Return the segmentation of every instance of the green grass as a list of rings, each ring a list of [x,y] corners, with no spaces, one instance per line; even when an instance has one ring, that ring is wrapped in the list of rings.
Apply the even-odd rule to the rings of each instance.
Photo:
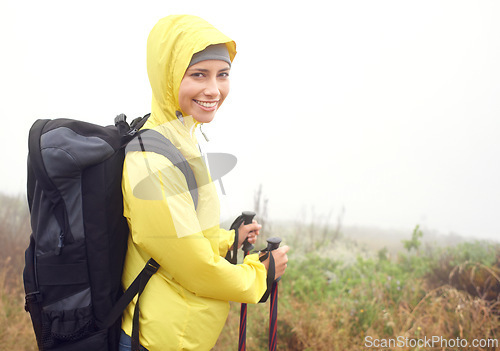
[[[467,292],[468,284],[454,284],[448,277],[466,262],[469,267],[476,267],[475,280],[481,273],[489,274],[490,284],[488,290],[500,292],[498,277],[500,269],[496,264],[500,248],[498,244],[477,241],[462,243],[456,246],[423,248],[420,242],[421,232],[418,227],[403,244],[409,242],[394,260],[388,259],[384,249],[372,255],[359,255],[349,263],[309,252],[303,255],[291,256],[288,269],[280,284],[279,311],[279,350],[365,350],[365,337],[392,339],[400,337],[415,339],[437,335],[445,339],[460,338],[470,340],[484,338],[497,338],[500,332],[499,309],[497,300],[488,301]],[[249,306],[249,350],[267,350],[267,306]],[[235,304],[216,350],[234,350],[238,330],[234,325],[237,321],[238,306]],[[471,270],[462,269],[469,281]]]
[[[366,350],[365,337],[392,339],[400,337],[412,339],[440,336],[445,339],[460,338],[468,340],[487,338],[497,339],[500,332],[498,293],[500,289],[500,247],[498,243],[473,241],[447,246],[434,246],[424,245],[425,234],[417,227],[402,241],[397,255],[392,254],[385,248],[370,250],[359,245],[354,238],[343,239],[339,228],[331,229],[324,224],[302,225],[296,223],[288,228],[272,224],[271,228],[278,228],[285,242],[291,246],[289,266],[279,285],[278,350]],[[23,265],[23,253],[28,243],[29,229],[26,206],[23,198],[0,196],[0,326],[0,350],[37,350],[29,316],[23,309],[24,297],[21,277]],[[267,350],[269,303],[248,306],[247,351]],[[231,311],[215,350],[237,350],[239,319],[239,304],[233,302]],[[261,247],[271,233],[265,233],[256,246]],[[479,350],[495,350],[491,347]]]

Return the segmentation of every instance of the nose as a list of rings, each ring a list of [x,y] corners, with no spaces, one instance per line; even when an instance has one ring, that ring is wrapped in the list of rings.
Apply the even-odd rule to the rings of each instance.
[[[216,77],[215,77],[208,79],[206,82],[204,93],[207,97],[211,97],[214,98],[219,96],[219,92],[220,92],[218,84]]]

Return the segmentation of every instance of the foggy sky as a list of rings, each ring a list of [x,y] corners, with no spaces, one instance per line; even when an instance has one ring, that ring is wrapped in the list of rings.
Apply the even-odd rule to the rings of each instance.
[[[26,1],[0,0],[0,35],[2,53],[0,60],[0,117],[2,122],[0,191],[12,194],[24,193],[26,178],[27,137],[29,128],[36,118],[76,118],[105,125],[111,124],[115,115],[123,112],[132,118],[149,112],[151,97],[145,62],[147,35],[157,20],[169,14],[188,13],[203,17],[236,41],[238,51],[231,73],[231,92],[212,124],[203,127],[211,142],[203,143],[207,151],[231,153],[239,159],[236,168],[222,179],[226,194],[221,199],[225,215],[236,217],[241,210],[253,208],[253,195],[260,183],[269,202],[269,217],[292,219],[312,214],[325,215],[331,212],[334,219],[345,209],[343,224],[412,230],[416,224],[442,233],[494,238],[500,234],[500,168],[498,164],[500,145],[500,3],[492,1],[310,1],[294,6],[287,2],[254,1],[243,7],[231,1],[187,1],[108,2]]]

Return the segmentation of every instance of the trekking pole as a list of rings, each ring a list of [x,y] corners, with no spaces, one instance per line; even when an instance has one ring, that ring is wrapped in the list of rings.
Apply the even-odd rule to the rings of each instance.
[[[279,278],[273,282],[271,290],[270,311],[269,334],[269,351],[275,351],[277,346],[277,320],[278,298],[278,281],[281,279]],[[270,255],[272,250],[276,250],[279,246],[281,242],[281,238],[275,237],[267,239],[268,245],[267,249]]]
[[[247,309],[247,304],[242,302],[240,313],[240,325],[239,342],[238,351],[246,351],[246,331]],[[255,215],[255,212],[249,211],[243,211],[242,214],[245,225],[252,223],[253,219]],[[253,244],[249,243],[247,239],[245,239],[242,249],[244,253],[244,257],[254,248]]]

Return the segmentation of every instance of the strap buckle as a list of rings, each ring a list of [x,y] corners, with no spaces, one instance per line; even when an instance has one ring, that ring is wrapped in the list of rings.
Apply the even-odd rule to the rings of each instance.
[[[126,124],[126,115],[122,113],[118,115],[117,115],[114,120],[115,124],[116,127],[119,123],[125,122]]]
[[[155,260],[151,258],[148,261],[145,268],[148,273],[148,275],[152,275],[156,273],[158,270],[160,266]]]
[[[33,292],[26,294],[25,299],[25,305],[24,307],[26,312],[29,312],[29,308],[31,304],[38,303],[39,303],[42,301],[42,297],[40,292],[38,291],[34,291],[36,292]]]

